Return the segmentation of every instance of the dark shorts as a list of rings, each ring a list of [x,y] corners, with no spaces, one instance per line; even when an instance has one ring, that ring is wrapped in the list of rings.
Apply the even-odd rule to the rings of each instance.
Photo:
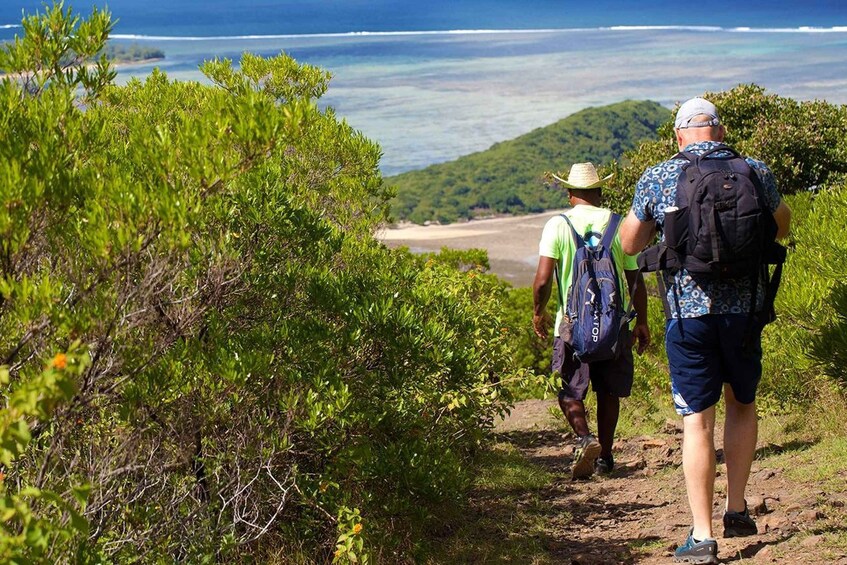
[[[622,347],[620,355],[616,359],[605,361],[597,361],[590,363],[583,363],[573,355],[573,349],[560,338],[555,336],[553,348],[552,370],[560,372],[562,379],[562,389],[559,395],[559,399],[578,400],[585,400],[590,382],[593,390],[598,394],[606,394],[618,397],[626,397],[630,395],[632,389],[634,368],[632,351],[630,347]],[[626,330],[622,338],[627,345],[630,339],[630,332]]]
[[[720,399],[724,383],[729,383],[737,400],[745,405],[754,401],[762,372],[761,358],[762,354],[760,338],[755,340],[752,346],[745,348],[743,344],[748,325],[748,314],[733,315],[707,315],[701,317],[669,320],[666,325],[666,346],[670,368],[672,391],[676,411],[682,415],[699,413],[716,404]]]

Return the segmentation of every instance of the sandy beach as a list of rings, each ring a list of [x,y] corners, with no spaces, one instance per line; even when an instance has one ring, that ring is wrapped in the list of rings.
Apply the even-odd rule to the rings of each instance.
[[[469,221],[465,223],[423,226],[419,225],[406,225],[395,228],[385,228],[377,233],[377,237],[391,247],[405,246],[414,252],[438,251],[443,247],[458,249],[482,248],[488,252],[491,271],[517,287],[531,285],[538,260],[538,243],[546,220],[562,212],[552,210],[538,214]]]

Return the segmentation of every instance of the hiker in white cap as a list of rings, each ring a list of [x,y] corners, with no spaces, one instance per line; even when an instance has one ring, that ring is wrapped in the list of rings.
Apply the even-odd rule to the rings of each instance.
[[[674,552],[677,562],[718,563],[717,543],[713,536],[712,519],[716,461],[714,436],[715,406],[723,394],[726,406],[723,447],[727,469],[727,499],[723,517],[724,537],[756,535],[758,527],[749,515],[744,495],[757,442],[756,390],[762,373],[761,329],[770,317],[784,250],[775,240],[788,234],[791,212],[779,196],[772,172],[760,161],[739,155],[722,142],[726,132],[714,103],[699,97],[687,101],[678,108],[674,125],[679,154],[646,170],[638,181],[630,212],[621,229],[622,248],[629,253],[642,252],[639,262],[648,270],[660,270],[666,314],[666,341],[674,406],[683,419],[683,467],[693,523],[684,543]],[[661,236],[658,244],[644,250],[658,232]],[[767,268],[768,264],[776,265],[772,279]]]
[[[595,472],[609,474],[615,468],[612,447],[620,409],[620,398],[629,396],[633,381],[633,359],[631,347],[637,341],[639,354],[649,345],[650,337],[646,316],[646,292],[643,284],[639,284],[633,301],[636,314],[635,327],[630,331],[627,318],[622,321],[611,338],[612,350],[601,360],[590,360],[588,355],[579,356],[580,347],[574,336],[587,333],[574,331],[574,324],[591,320],[576,320],[577,297],[584,279],[573,283],[573,274],[581,271],[574,267],[574,260],[583,244],[597,249],[601,242],[610,242],[611,262],[614,282],[606,298],[617,301],[619,308],[630,312],[628,288],[636,284],[636,258],[622,253],[618,231],[620,217],[601,207],[602,187],[613,175],[600,179],[593,163],[577,163],[572,166],[566,179],[553,174],[556,183],[568,190],[571,207],[562,214],[553,217],[545,224],[539,247],[539,261],[533,288],[534,307],[533,328],[538,337],[547,340],[551,324],[554,329],[552,371],[561,373],[562,385],[558,398],[560,407],[578,439],[571,470],[574,479],[586,478]],[[584,404],[590,382],[597,397],[597,437],[590,432]],[[558,308],[554,325],[547,311],[547,305],[553,290],[554,274],[558,280]],[[595,287],[587,289],[595,294],[604,294]]]

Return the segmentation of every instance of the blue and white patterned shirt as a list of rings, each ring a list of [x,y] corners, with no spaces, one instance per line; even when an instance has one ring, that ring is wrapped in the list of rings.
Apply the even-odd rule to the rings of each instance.
[[[663,273],[670,312],[673,318],[692,318],[710,314],[740,314],[749,312],[752,292],[750,278],[713,280],[700,277],[696,279],[683,269],[674,274]],[[637,184],[631,210],[641,222],[655,220],[657,230],[663,239],[665,208],[676,205],[676,188],[678,178],[688,160],[675,158],[648,168],[642,175]],[[767,204],[772,212],[776,210],[781,201],[772,172],[763,162],[747,157],[747,161],[761,179]],[[688,145],[684,150],[699,155],[722,144],[714,141],[705,141]],[[757,294],[757,307],[761,307],[763,300],[763,291],[760,283]],[[727,156],[724,152],[716,152],[715,157]]]

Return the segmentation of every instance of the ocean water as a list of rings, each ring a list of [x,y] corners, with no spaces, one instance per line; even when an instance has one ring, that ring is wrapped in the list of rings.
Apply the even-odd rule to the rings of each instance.
[[[766,27],[790,28],[804,26],[828,27],[846,24],[844,0],[745,0],[699,7],[672,0],[633,1],[628,0],[430,0],[423,2],[408,0],[142,0],[66,0],[65,4],[83,12],[89,11],[92,5],[108,7],[118,21],[116,32],[123,34],[186,36],[212,36],[338,33],[368,31],[411,31],[434,30],[578,28],[583,27],[671,25],[675,26]],[[0,25],[19,23],[22,10],[30,13],[42,8],[44,0],[4,0],[0,5]]]
[[[652,99],[668,106],[692,96],[752,82],[778,94],[803,100],[820,99],[847,104],[847,4],[841,0],[738,2],[733,8],[701,14],[679,9],[679,2],[636,3],[622,0],[598,0],[592,3],[548,0],[505,1],[479,0],[418,2],[343,0],[283,1],[113,0],[107,4],[117,21],[114,36],[120,42],[135,42],[163,48],[167,58],[155,64],[176,80],[205,80],[196,68],[203,60],[215,57],[237,58],[246,51],[268,56],[284,51],[302,62],[327,68],[334,77],[322,102],[383,147],[382,172],[392,174],[452,159],[549,124],[583,108],[630,99]],[[39,9],[41,1],[4,1],[0,7],[0,40],[14,37],[21,12]],[[153,65],[121,68],[118,82],[147,76]]]

